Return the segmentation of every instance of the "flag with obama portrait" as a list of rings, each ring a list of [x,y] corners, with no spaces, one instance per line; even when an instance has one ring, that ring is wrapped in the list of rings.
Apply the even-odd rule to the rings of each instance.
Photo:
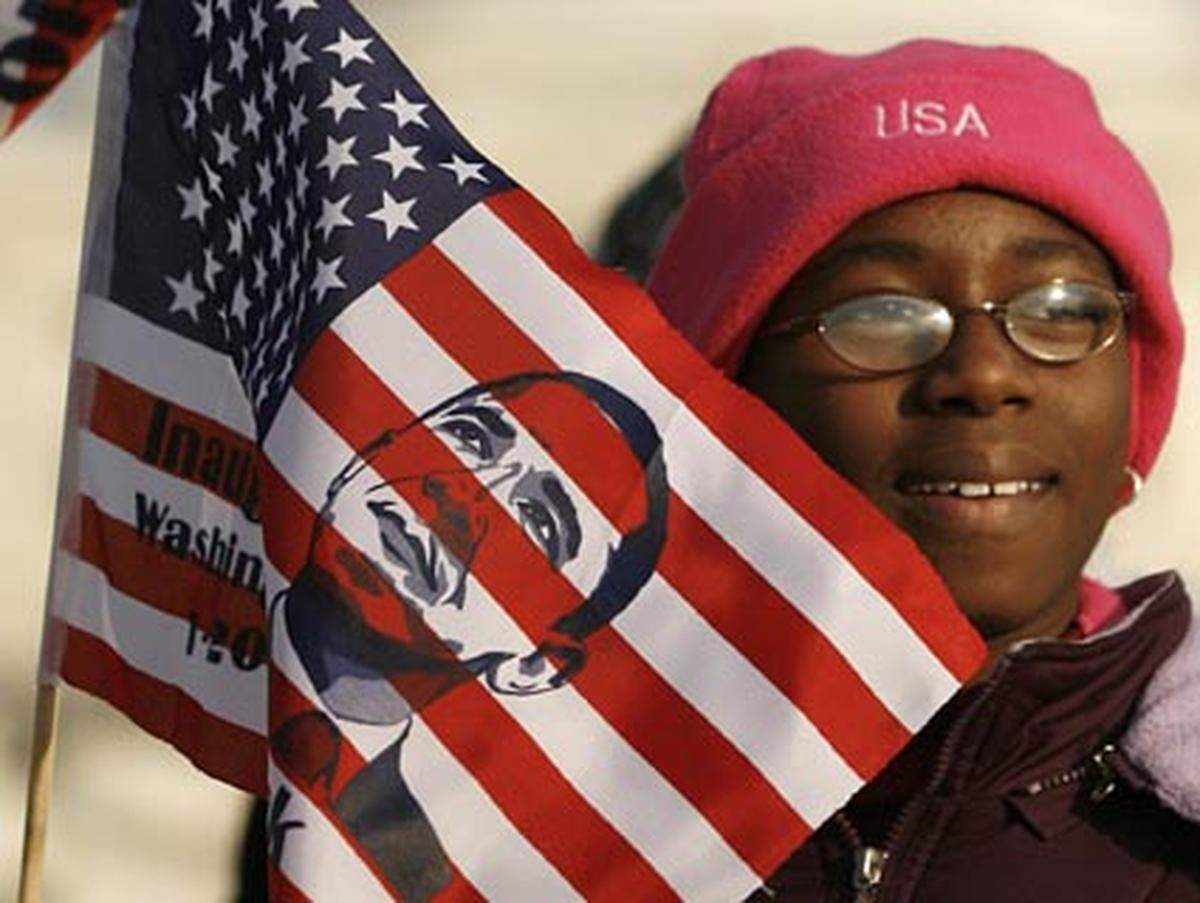
[[[140,0],[107,38],[44,657],[45,671],[107,699],[214,776],[267,797],[272,891],[277,899],[731,899],[745,897],[890,758],[982,662],[983,648],[916,547],[830,470],[771,411],[720,375],[668,327],[635,284],[590,262],[551,215],[462,136],[375,31],[345,0]]]

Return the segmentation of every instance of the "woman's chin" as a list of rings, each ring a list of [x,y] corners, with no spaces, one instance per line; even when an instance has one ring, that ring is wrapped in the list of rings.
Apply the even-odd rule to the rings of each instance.
[[[1014,642],[1035,637],[1058,637],[1067,629],[1074,617],[1076,606],[1074,594],[1067,600],[1048,592],[1040,594],[1028,590],[1005,593],[981,591],[979,585],[971,585],[969,590],[957,594],[951,585],[951,592],[960,608],[988,645],[997,651],[1002,651]]]

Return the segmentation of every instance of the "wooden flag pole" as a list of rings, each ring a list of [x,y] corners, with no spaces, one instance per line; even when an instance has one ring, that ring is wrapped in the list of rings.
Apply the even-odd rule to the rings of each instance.
[[[27,795],[25,829],[18,899],[18,903],[40,903],[42,896],[44,855],[57,738],[58,686],[52,683],[39,684],[37,692]]]

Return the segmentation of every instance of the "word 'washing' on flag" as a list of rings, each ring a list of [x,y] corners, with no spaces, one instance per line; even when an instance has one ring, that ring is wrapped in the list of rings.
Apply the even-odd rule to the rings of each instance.
[[[889,759],[982,662],[984,648],[913,545],[827,467],[768,409],[727,381],[667,326],[637,286],[589,262],[550,214],[464,139],[372,28],[343,0],[141,0],[109,35],[76,337],[44,667],[113,703],[215,776],[268,796],[272,886],[279,899],[738,899],[749,893]]]

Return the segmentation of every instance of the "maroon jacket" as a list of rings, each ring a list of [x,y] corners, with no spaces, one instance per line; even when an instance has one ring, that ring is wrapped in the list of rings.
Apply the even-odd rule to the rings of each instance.
[[[1200,635],[1190,630],[1191,605],[1176,574],[1149,577],[1121,590],[1130,615],[1085,641],[1041,640],[1021,642],[1002,658],[989,678],[958,693],[885,770],[799,849],[752,900],[969,902],[1036,901],[1104,903],[1108,901],[1200,901]]]

